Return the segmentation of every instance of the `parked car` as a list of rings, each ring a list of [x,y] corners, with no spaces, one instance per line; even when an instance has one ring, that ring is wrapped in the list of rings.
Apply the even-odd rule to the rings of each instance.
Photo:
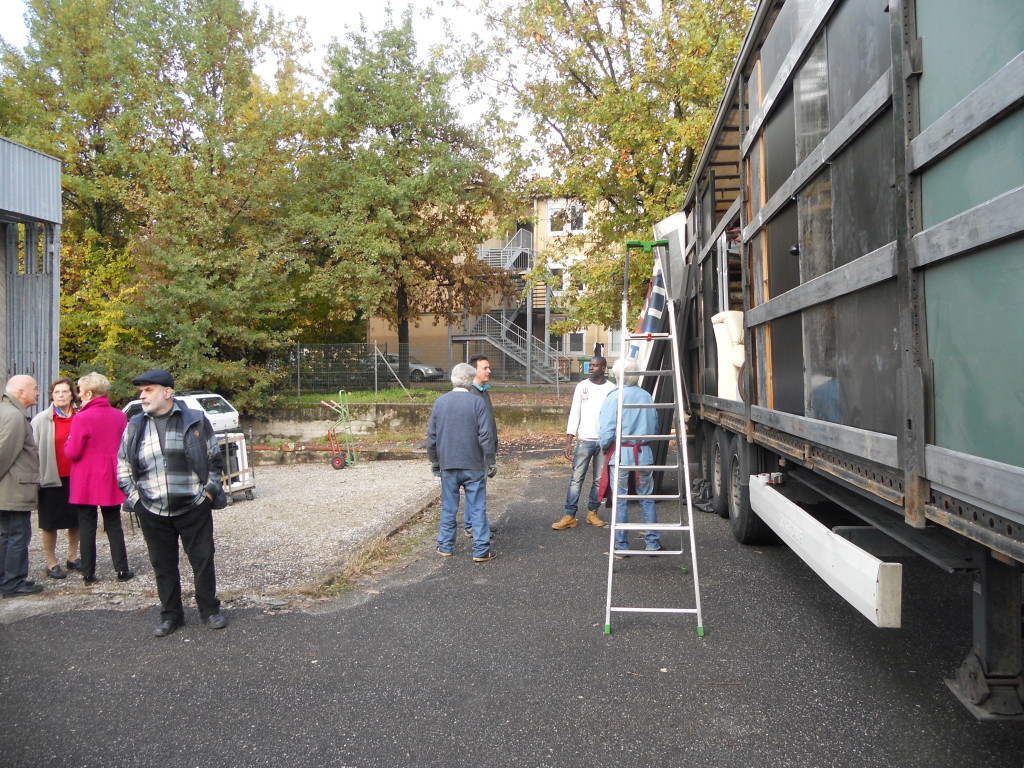
[[[238,412],[227,400],[217,394],[202,390],[188,390],[175,393],[175,398],[180,401],[188,408],[204,411],[216,432],[221,432],[237,430],[239,425]],[[141,400],[136,399],[128,403],[122,409],[129,419],[135,415],[142,412]]]
[[[438,381],[445,378],[445,371],[438,367],[425,364],[409,357],[409,372],[410,380],[414,382],[433,381]],[[382,353],[390,369],[397,373],[399,368],[399,355],[396,353]]]

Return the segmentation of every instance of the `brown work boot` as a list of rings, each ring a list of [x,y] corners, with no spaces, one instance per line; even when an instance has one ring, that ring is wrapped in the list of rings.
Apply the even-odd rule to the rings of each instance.
[[[586,522],[594,526],[602,528],[609,526],[598,516],[597,512],[593,510],[589,510],[587,515]]]
[[[564,515],[558,522],[554,523],[551,527],[556,530],[563,530],[576,527],[577,521],[575,517],[568,515]]]

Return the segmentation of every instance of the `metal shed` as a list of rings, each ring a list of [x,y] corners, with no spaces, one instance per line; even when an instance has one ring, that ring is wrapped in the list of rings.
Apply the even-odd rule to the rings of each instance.
[[[4,138],[0,137],[0,262],[4,266],[0,273],[0,342],[2,349],[0,373],[4,382],[12,375],[27,374],[36,378],[42,391],[57,374],[59,366],[59,268],[61,210],[61,165],[59,160]]]

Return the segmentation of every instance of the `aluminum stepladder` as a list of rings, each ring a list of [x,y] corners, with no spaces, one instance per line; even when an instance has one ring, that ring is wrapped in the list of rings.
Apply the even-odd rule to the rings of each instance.
[[[676,462],[641,466],[623,463],[615,468],[609,467],[612,501],[608,563],[605,634],[611,633],[611,613],[616,612],[690,614],[696,615],[698,636],[704,637],[693,521],[693,510],[687,448],[682,416],[683,394],[676,317],[667,282],[670,276],[663,268],[659,247],[667,248],[668,240],[653,241],[629,241],[625,252],[622,309],[622,335],[624,346],[630,341],[664,341],[668,344],[671,367],[664,370],[637,370],[634,375],[658,377],[671,381],[671,402],[657,402],[650,404],[625,404],[619,392],[616,419],[615,457],[621,457],[622,442],[674,441]],[[646,607],[613,605],[614,564],[617,557],[636,556],[685,556],[684,534],[688,539],[695,608]],[[653,254],[665,282],[666,298],[664,311],[668,313],[668,332],[628,333],[629,250],[638,247]],[[644,500],[675,502],[675,523],[617,523],[617,508],[619,500]],[[676,494],[628,494],[628,488],[618,488],[619,468],[630,471],[641,469],[657,472],[676,472]],[[631,408],[670,409],[674,410],[670,434],[622,435],[623,411]],[[680,534],[680,548],[675,550],[666,548],[657,551],[631,550],[615,552],[616,531],[676,532]],[[680,568],[684,576],[689,571],[684,563]]]

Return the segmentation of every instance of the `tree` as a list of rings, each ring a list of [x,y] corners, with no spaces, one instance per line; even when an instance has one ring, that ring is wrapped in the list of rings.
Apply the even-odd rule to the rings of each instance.
[[[307,147],[301,131],[312,100],[299,83],[295,52],[304,43],[297,31],[234,0],[61,0],[29,0],[29,42],[23,55],[8,46],[3,51],[3,131],[17,140],[60,157],[65,163],[62,286],[62,363],[67,371],[100,368],[121,384],[141,367],[159,364],[176,370],[181,386],[210,386],[235,395],[241,404],[264,403],[272,382],[268,366],[276,350],[288,343],[292,325],[284,322],[295,306],[286,275],[294,250],[282,224],[293,204],[295,172]],[[278,61],[272,88],[253,73],[257,61],[272,56]]]
[[[692,170],[705,140],[745,31],[753,4],[747,0],[664,0],[660,4],[641,0],[477,0],[463,5],[483,14],[494,38],[488,45],[475,38],[463,53],[467,71],[484,74],[533,124],[533,136],[550,171],[535,193],[578,200],[586,206],[589,220],[584,259],[570,268],[572,282],[586,286],[586,292],[564,297],[568,328],[592,324],[617,325],[620,297],[608,276],[620,270],[615,263],[627,239],[650,239],[654,223],[679,210]],[[631,258],[635,303],[643,300],[644,279],[650,277],[650,257]],[[579,249],[579,237],[564,243],[571,250]],[[542,262],[533,279],[542,279],[546,270]],[[565,253],[550,253],[548,260],[564,258]]]
[[[447,94],[453,75],[443,70],[435,58],[420,63],[408,10],[397,27],[391,20],[371,38],[363,28],[332,49],[330,65],[333,100],[318,154],[304,167],[305,198],[313,204],[302,224],[310,258],[307,291],[310,297],[330,297],[336,318],[347,319],[358,313],[385,317],[397,327],[399,345],[408,343],[410,325],[428,313],[437,321],[453,322],[466,305],[477,310],[484,299],[510,289],[506,277],[475,258],[475,246],[483,240],[487,217],[501,216],[508,206],[501,179],[492,169],[495,158],[477,131],[460,123]]]

